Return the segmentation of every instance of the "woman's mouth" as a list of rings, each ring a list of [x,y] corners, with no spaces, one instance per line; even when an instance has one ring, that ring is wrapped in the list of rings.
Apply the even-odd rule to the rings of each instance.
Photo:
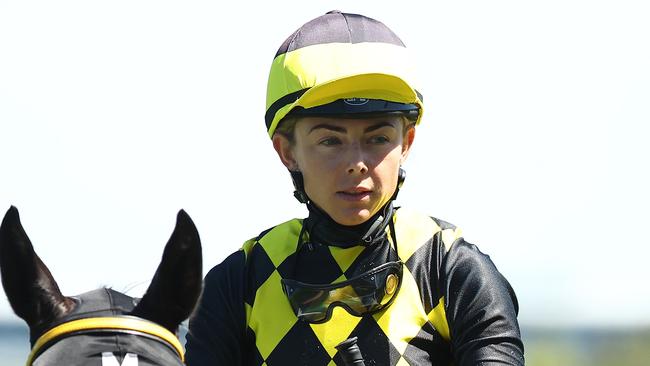
[[[372,192],[371,190],[363,189],[352,189],[350,190],[338,191],[337,196],[346,201],[352,201],[352,202],[365,200],[369,198]]]

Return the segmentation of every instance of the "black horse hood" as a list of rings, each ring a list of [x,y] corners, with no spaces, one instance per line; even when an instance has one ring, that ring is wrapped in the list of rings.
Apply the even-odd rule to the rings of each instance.
[[[40,329],[29,336],[32,348],[37,340],[45,331],[56,326],[73,320],[91,317],[110,317],[114,316],[127,315],[133,310],[139,299],[128,296],[109,288],[100,288],[75,296],[70,297],[75,303],[74,309],[64,317],[51,324],[48,324],[48,329]]]
[[[66,320],[72,320],[80,317],[124,315],[132,311],[139,299],[126,295],[109,288],[102,288],[93,290],[80,295],[71,297],[76,303],[75,309],[69,314]]]
[[[34,366],[47,365],[111,366],[115,365],[130,366],[169,365],[182,365],[175,350],[167,344],[156,337],[131,334],[127,332],[103,332],[99,329],[81,332],[74,332],[47,346],[33,363]],[[104,317],[118,317],[129,316],[139,299],[128,296],[108,288],[101,288],[76,296],[70,297],[75,303],[74,309],[63,318],[51,325],[50,329],[62,324],[81,319]],[[45,332],[38,332],[42,334],[32,335],[32,345]]]

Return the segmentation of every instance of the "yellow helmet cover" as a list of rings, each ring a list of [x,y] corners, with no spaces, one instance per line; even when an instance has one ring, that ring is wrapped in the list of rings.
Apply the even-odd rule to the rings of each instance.
[[[265,121],[268,133],[271,138],[279,122],[290,112],[296,108],[305,109],[321,106],[343,99],[369,99],[413,105],[419,109],[416,124],[420,121],[422,114],[422,95],[414,88],[415,70],[411,56],[402,42],[389,28],[379,21],[360,15],[333,11],[308,22],[287,38],[276,54],[271,67],[267,86],[266,109]]]

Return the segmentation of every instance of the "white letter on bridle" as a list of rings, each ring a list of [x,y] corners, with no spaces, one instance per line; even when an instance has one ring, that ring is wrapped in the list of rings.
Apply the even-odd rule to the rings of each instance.
[[[123,363],[119,364],[117,359],[112,352],[102,352],[102,366],[138,366],[138,355],[131,353],[127,353],[124,358]]]

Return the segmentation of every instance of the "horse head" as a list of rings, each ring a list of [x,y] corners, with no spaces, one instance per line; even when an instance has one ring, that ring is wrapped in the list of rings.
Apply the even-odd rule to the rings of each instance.
[[[199,235],[190,217],[182,210],[178,213],[176,226],[164,250],[161,262],[144,296],[139,300],[108,288],[102,288],[75,296],[64,296],[48,269],[36,253],[21,224],[17,208],[12,206],[7,212],[0,226],[0,271],[2,282],[10,304],[16,314],[26,322],[29,327],[32,350],[27,365],[71,365],[116,366],[183,365],[183,349],[175,334],[180,323],[190,315],[201,293],[202,282],[202,256]]]

